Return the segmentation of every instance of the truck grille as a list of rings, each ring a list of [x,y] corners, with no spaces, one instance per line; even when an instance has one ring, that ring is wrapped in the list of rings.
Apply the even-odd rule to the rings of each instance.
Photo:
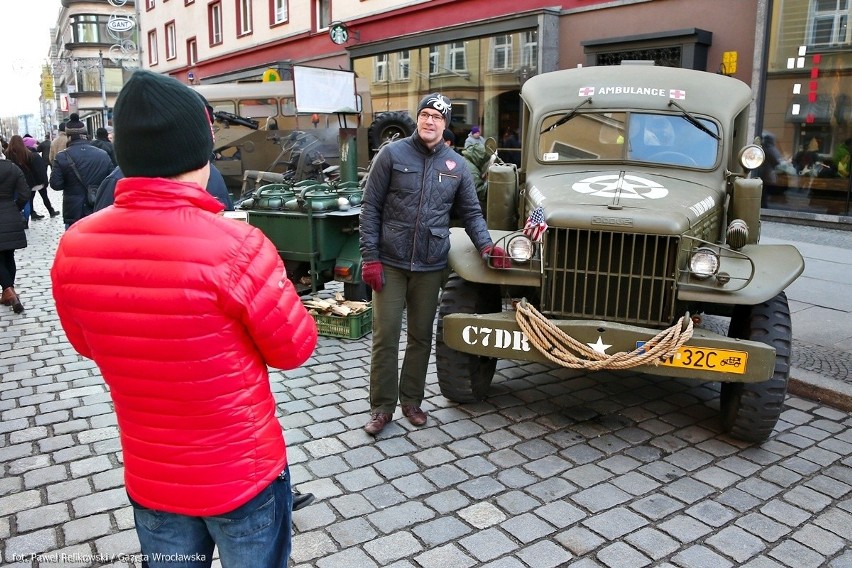
[[[597,319],[625,323],[666,327],[673,319],[679,238],[675,236],[628,234],[577,229],[551,229],[547,231],[544,246],[545,255],[542,306],[543,313],[562,318]]]

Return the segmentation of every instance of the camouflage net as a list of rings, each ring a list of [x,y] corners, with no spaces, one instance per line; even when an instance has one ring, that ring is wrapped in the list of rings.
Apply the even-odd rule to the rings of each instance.
[[[557,327],[552,321],[547,319],[524,299],[516,304],[516,321],[531,343],[549,360],[561,366],[576,369],[598,370],[609,369],[626,369],[646,364],[657,365],[663,360],[674,356],[682,345],[693,336],[693,323],[688,313],[680,318],[673,326],[660,332],[641,347],[631,352],[620,352],[610,355],[595,350],[585,343],[579,342]]]

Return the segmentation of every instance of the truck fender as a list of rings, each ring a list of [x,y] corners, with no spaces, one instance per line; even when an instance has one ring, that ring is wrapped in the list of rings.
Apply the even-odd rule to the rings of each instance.
[[[537,287],[541,285],[541,275],[530,270],[512,269],[491,269],[482,258],[464,228],[454,227],[450,229],[450,248],[448,260],[450,268],[466,281],[473,282],[501,285]],[[492,242],[496,242],[515,231],[489,230]]]
[[[804,270],[804,258],[795,246],[784,244],[757,244],[744,246],[739,252],[745,257],[724,257],[719,269],[728,273],[735,278],[740,277],[749,281],[741,288],[734,291],[727,290],[723,287],[684,285],[679,286],[678,301],[745,305],[757,305],[770,300],[787,288]]]

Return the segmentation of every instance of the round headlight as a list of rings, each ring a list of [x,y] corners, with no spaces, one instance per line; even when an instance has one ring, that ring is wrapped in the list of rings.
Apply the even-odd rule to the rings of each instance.
[[[534,251],[534,244],[525,236],[516,236],[509,241],[507,248],[508,255],[516,262],[527,262],[532,258]]]
[[[707,247],[699,247],[693,254],[689,262],[689,267],[693,276],[700,279],[705,279],[716,274],[719,268],[719,256],[714,250]]]
[[[747,170],[756,169],[764,163],[765,159],[765,152],[760,146],[754,145],[748,145],[742,149],[739,156],[742,167]]]

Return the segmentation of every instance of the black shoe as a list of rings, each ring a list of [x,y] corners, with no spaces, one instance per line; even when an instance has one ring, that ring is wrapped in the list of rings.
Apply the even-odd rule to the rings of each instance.
[[[40,215],[34,211],[31,214],[31,219],[35,220],[39,220],[44,219],[44,216]]]
[[[58,216],[60,213],[58,211],[52,210],[49,212],[49,216],[52,218]]]
[[[301,494],[298,490],[293,490],[293,497],[292,510],[296,511],[309,505],[315,500],[315,496],[311,493]]]

